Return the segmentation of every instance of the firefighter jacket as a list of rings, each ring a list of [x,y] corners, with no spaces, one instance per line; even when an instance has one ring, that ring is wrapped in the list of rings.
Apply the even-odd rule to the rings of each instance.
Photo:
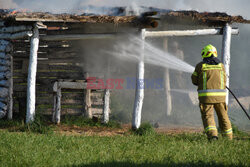
[[[225,102],[226,92],[226,77],[224,65],[221,63],[214,65],[207,64],[204,61],[197,64],[195,70],[192,75],[191,78],[194,85],[198,86],[198,95],[200,103],[218,103]]]

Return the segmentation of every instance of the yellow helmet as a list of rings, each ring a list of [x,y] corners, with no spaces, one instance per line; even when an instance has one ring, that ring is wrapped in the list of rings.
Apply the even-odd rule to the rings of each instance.
[[[202,57],[203,58],[207,58],[212,56],[213,55],[215,57],[217,57],[217,49],[212,45],[210,44],[208,45],[203,48],[201,53]]]

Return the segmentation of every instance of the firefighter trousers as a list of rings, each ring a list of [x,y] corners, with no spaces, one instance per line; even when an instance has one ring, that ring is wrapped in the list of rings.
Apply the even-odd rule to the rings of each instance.
[[[214,118],[214,108],[216,112],[218,117],[219,126],[222,131],[222,135],[227,137],[230,139],[234,138],[233,137],[232,129],[230,120],[229,119],[227,112],[227,108],[228,110],[226,103],[200,103],[200,107],[201,115],[203,123],[204,129],[209,139],[210,138],[213,136],[218,136],[218,132],[216,126],[216,124]]]

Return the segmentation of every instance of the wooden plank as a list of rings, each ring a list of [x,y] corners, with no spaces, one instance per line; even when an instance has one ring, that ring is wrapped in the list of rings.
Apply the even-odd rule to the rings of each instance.
[[[95,115],[102,115],[103,109],[101,108],[91,108],[92,110],[92,114]]]
[[[10,80],[4,79],[6,80],[0,80],[0,87],[9,87],[11,83]]]
[[[66,115],[74,114],[78,114],[82,115],[84,110],[82,109],[84,108],[64,108],[62,107],[61,111],[61,115],[62,115],[68,114]],[[49,108],[43,108],[43,105],[37,105],[36,112],[39,113],[51,115],[51,114],[53,110],[53,106],[52,106]],[[96,116],[101,116],[103,111],[101,110],[103,109],[95,108],[91,108],[93,111],[93,115]]]
[[[59,80],[55,78],[49,79],[51,78],[38,78],[36,82],[37,85],[51,85],[51,83],[53,83]],[[27,85],[27,78],[14,78],[14,81],[15,85]],[[74,89],[69,90],[63,89],[63,92],[77,92],[79,93],[84,91],[78,90],[72,90]]]
[[[60,86],[62,89],[86,89],[87,85],[87,83],[83,82],[67,82],[63,81],[65,82],[55,82],[53,87],[53,91],[56,92],[57,90],[57,89],[56,85]]]
[[[20,51],[14,50],[13,55],[12,53],[14,60],[14,62],[19,61],[26,60],[24,59],[29,59],[29,56],[30,52],[28,51]],[[38,52],[37,55],[38,53],[38,58],[42,57],[41,58],[48,56],[47,55],[47,53],[45,52]]]
[[[18,39],[26,37],[31,37],[33,33],[31,32],[33,31],[23,31],[25,32],[20,32],[12,34],[11,33],[5,34],[0,34],[0,39],[13,39],[11,40],[15,39]]]
[[[83,68],[80,66],[76,65],[72,65],[72,63],[65,63],[65,65],[48,64],[38,64],[37,68],[38,72],[41,72],[46,70],[47,71],[55,72],[58,71],[58,72],[60,71],[67,72],[65,71],[73,72],[77,72],[75,71],[82,72],[83,72]],[[15,71],[23,69],[21,68],[24,67],[22,68],[27,69],[27,67],[26,62],[23,66],[22,64],[24,64],[20,62],[22,62],[21,60],[19,63],[15,63],[14,68]],[[27,59],[23,60],[23,61],[27,61]],[[26,71],[25,69],[24,71]]]
[[[5,72],[10,70],[9,67],[5,66],[0,66],[0,73]]]
[[[10,66],[11,64],[10,60],[4,59],[0,59],[0,65],[3,66]]]
[[[47,46],[49,47],[39,47],[39,52],[47,52],[49,54],[53,54],[59,52],[80,52],[81,48],[67,47],[51,47]]]
[[[81,59],[79,59],[78,57],[73,59],[71,58],[58,59],[54,59],[42,60],[38,60],[38,63],[41,64],[45,64],[56,63],[60,64],[61,63],[77,63],[81,61]]]
[[[99,106],[104,105],[104,103],[103,99],[91,99],[91,102],[93,106]]]
[[[38,70],[42,69],[46,69],[46,68],[52,71],[57,70],[63,70],[67,71],[65,70],[69,71],[67,70],[72,71],[77,71],[81,72],[83,71],[82,67],[74,65],[69,64],[67,65],[50,65],[38,64]]]
[[[52,92],[52,86],[49,86],[49,85],[45,87],[44,85],[36,85],[36,90],[48,92]],[[13,87],[14,91],[20,91],[20,92],[28,90],[27,89],[27,85],[17,85],[15,83]]]
[[[4,72],[0,72],[0,80],[3,80],[8,79],[12,77],[12,75],[10,71],[6,71]]]
[[[78,100],[84,100],[84,94],[83,93],[85,92],[75,93],[76,92],[64,93],[62,91],[62,98],[65,99],[72,99],[70,98]]]
[[[62,94],[61,100],[61,104],[64,105],[71,105],[73,104],[78,105],[82,105],[83,101],[83,97],[79,98],[70,98],[72,99],[67,98],[65,99]],[[38,97],[36,99],[36,104],[51,104],[51,105],[53,104],[53,100],[54,100],[52,96],[52,93],[50,97],[42,97],[44,98]]]
[[[42,58],[59,59],[76,58],[77,59],[81,58],[79,53],[78,51],[70,50],[71,49],[67,50],[68,49],[63,50],[59,48],[54,48],[54,50],[53,51],[46,49],[39,49],[38,56],[38,58]],[[27,50],[15,50],[14,48],[14,52],[13,54],[14,58],[26,58],[26,60],[29,56],[29,51]]]
[[[93,108],[98,108],[103,109],[103,104],[97,104],[99,105],[93,104],[90,106]]]
[[[26,90],[24,91],[14,91],[13,93],[13,97],[17,98],[26,97],[27,95],[27,91]],[[44,97],[51,98],[52,97],[52,93],[50,92],[45,92],[45,91],[41,93],[40,91],[36,91],[36,97]]]
[[[73,63],[71,64],[76,63],[78,63],[82,61],[83,60],[79,57],[75,57],[74,59],[72,58],[65,58],[61,59],[53,58],[48,58],[50,59],[46,58],[47,59],[41,58],[43,59],[38,58],[38,64],[53,64],[51,63],[59,65]],[[18,57],[14,57],[17,54],[13,54],[14,59],[14,61],[13,59],[14,63],[29,59],[29,57],[25,55],[26,56],[21,56],[20,58]],[[38,55],[39,57],[39,52]]]
[[[4,52],[0,52],[0,58],[3,59],[10,59],[11,55]]]
[[[41,85],[47,85],[52,83],[56,81],[57,80],[56,78],[52,79],[48,78],[39,78],[36,80],[36,84]],[[26,86],[27,82],[27,77],[23,76],[25,77],[15,78],[13,80],[15,85],[25,84]]]
[[[13,48],[12,44],[7,44],[9,45],[0,45],[0,52],[3,52],[8,53],[12,51],[13,49]]]
[[[10,41],[5,40],[0,40],[0,46],[6,46],[12,43],[8,42]]]
[[[50,49],[54,48],[53,49],[57,48],[64,49],[62,48],[66,49],[69,48],[67,49],[71,49],[73,48],[73,44],[72,46],[69,42],[60,42],[60,41],[57,43],[52,43],[50,44],[49,42],[45,43],[39,45],[39,52],[41,48],[42,49]],[[29,50],[30,46],[30,43],[29,42],[26,42],[22,43],[14,43],[13,48],[16,50]],[[76,48],[77,51],[80,48]]]
[[[130,32],[132,33],[136,33],[139,31],[136,28],[132,27],[130,23],[124,23],[118,24],[115,26],[111,24],[107,23],[97,23],[93,24],[89,23],[81,24],[76,24],[72,23],[70,24],[66,24],[68,28],[68,29],[72,30],[82,29],[84,33],[97,33],[95,32],[102,33],[126,33]]]
[[[77,79],[79,80],[84,78],[84,74],[79,72],[78,73],[74,72],[38,72],[37,74],[37,78],[45,78],[49,79],[48,78],[54,79],[56,78],[55,77],[59,79]],[[26,77],[27,75],[23,73],[18,72],[14,72],[14,74],[12,75],[19,77]],[[54,77],[54,78],[50,78],[53,77]]]
[[[42,41],[38,43],[40,44],[40,46],[46,45],[54,47],[53,46],[71,45],[72,45],[72,42],[70,41]],[[30,45],[30,41],[29,40],[25,40],[21,39],[19,40],[15,40],[14,44],[13,42],[14,48],[15,46],[18,47],[28,47],[29,49]]]
[[[91,91],[91,98],[103,98],[104,96],[104,90],[101,92]]]
[[[69,108],[62,108],[61,111],[61,116],[64,115],[71,115],[71,114],[73,115],[78,114],[82,115],[83,111],[83,109],[77,108],[73,109]],[[51,114],[53,110],[53,108],[40,108],[36,109],[36,112],[44,114],[51,115]]]
[[[8,95],[9,90],[6,88],[1,87],[0,90],[0,97],[3,98],[7,97]]]
[[[30,26],[20,25],[22,26],[16,26],[6,27],[0,28],[0,33],[14,33],[22,31],[31,31],[32,29],[32,27]]]
[[[100,40],[98,39],[114,39],[116,36],[116,34],[66,34],[62,35],[49,35],[41,37],[40,36],[41,40],[49,41],[53,41],[70,40],[83,40],[96,39]]]

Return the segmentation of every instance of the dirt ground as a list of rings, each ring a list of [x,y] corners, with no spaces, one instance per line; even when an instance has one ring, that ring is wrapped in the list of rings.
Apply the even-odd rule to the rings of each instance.
[[[78,135],[93,136],[97,135],[98,136],[113,136],[118,135],[122,136],[130,133],[131,127],[132,126],[128,124],[124,124],[121,128],[117,128],[99,127],[83,127],[75,126],[57,125],[57,126],[55,130],[56,133],[64,135]],[[203,131],[204,130],[200,127],[187,127],[167,126],[169,127],[164,126],[160,126],[160,127],[155,129],[157,133],[172,134],[191,133],[199,133]]]

